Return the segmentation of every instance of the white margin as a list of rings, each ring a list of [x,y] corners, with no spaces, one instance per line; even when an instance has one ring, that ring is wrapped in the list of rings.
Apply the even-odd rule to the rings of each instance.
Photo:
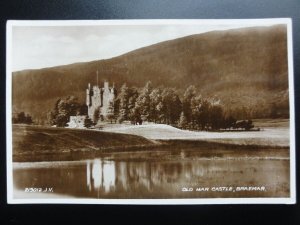
[[[6,132],[7,188],[7,203],[10,204],[97,204],[107,204],[132,205],[136,204],[143,205],[185,205],[208,204],[296,204],[296,177],[295,132],[294,84],[293,61],[292,32],[292,20],[289,18],[273,18],[271,19],[193,19],[167,20],[163,19],[147,20],[50,20],[39,21],[21,20],[11,20],[7,21],[6,32]],[[268,26],[278,24],[287,24],[288,64],[289,92],[290,114],[290,198],[219,198],[169,199],[81,199],[77,198],[41,199],[13,199],[13,179],[12,156],[12,123],[11,118],[12,108],[12,43],[12,26],[78,26],[115,25],[160,25],[198,25],[202,24],[209,25],[237,25],[241,24],[244,26]]]
[[[12,22],[8,21],[6,25],[6,80],[6,151],[7,173],[7,202],[10,203],[13,199],[13,178],[12,157],[12,123],[11,119],[12,111],[12,77],[12,70],[11,72],[12,64],[11,62],[12,58]]]
[[[292,27],[292,21],[290,18],[287,23],[287,33],[288,65],[289,88],[289,92],[290,120],[290,191],[291,195],[290,197],[294,204],[296,203],[296,162],[295,141],[295,122],[294,91],[294,77],[293,56],[293,48]]]

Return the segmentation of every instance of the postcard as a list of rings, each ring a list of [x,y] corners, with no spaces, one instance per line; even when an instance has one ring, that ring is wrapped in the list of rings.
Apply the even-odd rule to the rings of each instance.
[[[41,21],[7,21],[7,104],[7,199],[10,204],[35,203],[104,204],[295,204],[295,139],[292,31],[292,21],[287,18],[272,19],[200,20],[105,20]]]

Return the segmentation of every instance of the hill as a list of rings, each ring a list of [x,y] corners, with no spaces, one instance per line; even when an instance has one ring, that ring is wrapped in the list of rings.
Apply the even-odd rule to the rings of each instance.
[[[57,98],[69,95],[77,95],[81,101],[85,101],[85,90],[88,83],[96,83],[96,72],[98,68],[100,81],[107,80],[119,87],[125,82],[130,86],[142,87],[147,80],[151,80],[154,86],[176,87],[181,93],[192,83],[203,96],[209,97],[216,96],[231,110],[256,110],[260,116],[268,115],[275,108],[280,114],[288,115],[288,82],[286,26],[282,25],[277,26],[248,28],[220,31],[214,31],[206,33],[193,35],[148,46],[111,59],[88,62],[35,70],[18,71],[13,73],[13,110],[18,111],[24,111],[31,114],[35,120],[45,121],[48,112],[53,106]]]

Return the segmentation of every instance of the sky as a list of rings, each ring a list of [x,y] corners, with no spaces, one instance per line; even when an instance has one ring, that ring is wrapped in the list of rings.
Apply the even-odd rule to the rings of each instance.
[[[215,30],[224,30],[256,25],[256,23],[246,25],[242,23],[224,24],[187,23],[181,24],[131,24],[119,25],[121,24],[79,25],[62,25],[58,23],[49,25],[41,24],[43,25],[12,25],[12,44],[11,42],[12,71],[17,71],[27,69],[36,69],[80,62],[84,62],[103,59],[107,59],[121,55],[133,50],[160,42],[174,39],[194,34],[204,33]]]

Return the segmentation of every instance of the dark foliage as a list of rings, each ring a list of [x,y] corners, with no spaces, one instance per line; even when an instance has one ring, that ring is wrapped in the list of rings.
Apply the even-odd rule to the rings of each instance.
[[[73,96],[69,96],[67,97],[62,99],[58,99],[55,104],[53,110],[49,112],[48,116],[49,124],[51,125],[55,125],[58,127],[65,127],[67,123],[69,120],[70,116],[73,116],[86,114],[86,106],[82,104],[79,103],[77,98]]]
[[[129,119],[132,124],[141,124],[144,122],[149,122],[169,124],[183,129],[202,130],[238,129],[250,130],[253,126],[251,120],[244,121],[241,123],[236,123],[237,120],[230,114],[224,112],[225,107],[217,98],[209,99],[197,94],[196,88],[190,85],[185,92],[182,101],[180,98],[176,90],[171,88],[158,88],[152,87],[151,82],[148,81],[143,89],[139,92],[134,88],[129,87],[125,84],[122,86],[120,94],[115,102],[119,102],[119,108],[118,113],[112,113],[114,110],[112,105],[110,111],[112,112],[108,114],[110,122],[117,117],[119,124]]]
[[[89,118],[88,117],[87,115],[84,121],[84,127],[89,128],[93,126],[94,125],[93,121]]]
[[[17,115],[13,116],[12,121],[13,124],[31,124],[33,123],[32,118],[28,113],[26,116],[25,112],[19,112],[21,113],[17,113]]]

